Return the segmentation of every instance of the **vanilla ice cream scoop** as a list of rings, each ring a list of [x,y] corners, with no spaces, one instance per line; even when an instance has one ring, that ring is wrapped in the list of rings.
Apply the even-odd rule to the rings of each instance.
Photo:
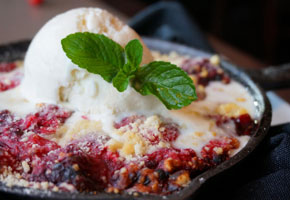
[[[64,52],[61,45],[61,40],[70,34],[77,32],[90,32],[103,34],[110,38],[124,47],[132,39],[139,39],[143,45],[143,55],[142,64],[153,61],[149,50],[144,44],[138,34],[128,26],[124,24],[117,18],[106,11],[98,8],[80,8],[66,12],[55,17],[44,25],[34,38],[27,52],[24,63],[25,71],[25,77],[21,86],[21,90],[25,98],[34,103],[47,103],[60,104],[78,111],[99,114],[109,116],[115,115],[119,113],[131,113],[135,114],[139,112],[143,114],[147,112],[154,111],[153,113],[161,113],[166,111],[165,106],[155,97],[151,95],[145,97],[136,92],[132,87],[128,87],[126,91],[121,93],[116,90],[111,83],[106,82],[101,76],[87,72],[86,70],[80,68],[71,62]]]

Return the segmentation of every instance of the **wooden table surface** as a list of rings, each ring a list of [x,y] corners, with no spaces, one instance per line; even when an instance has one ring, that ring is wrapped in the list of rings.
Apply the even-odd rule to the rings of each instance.
[[[58,14],[66,11],[73,8],[84,7],[100,7],[105,9],[115,14],[122,20],[126,21],[127,17],[121,13],[104,3],[104,1],[98,0],[45,0],[44,3],[39,6],[33,6],[28,3],[28,0],[0,0],[0,44],[23,39],[31,39],[40,28],[51,18]]]
[[[105,1],[99,0],[46,0],[41,6],[33,6],[28,3],[28,0],[0,0],[0,44],[3,44],[24,39],[31,39],[35,34],[43,25],[47,21],[55,15],[70,9],[80,7],[99,7],[107,10],[117,16],[123,21],[126,22],[129,20],[127,16],[115,9],[105,3]],[[225,56],[234,63],[240,66],[255,68],[261,68],[266,66],[266,64],[231,46],[211,35],[207,35],[208,40],[217,52]],[[290,89],[278,90],[277,92],[282,98],[289,102],[290,102]]]

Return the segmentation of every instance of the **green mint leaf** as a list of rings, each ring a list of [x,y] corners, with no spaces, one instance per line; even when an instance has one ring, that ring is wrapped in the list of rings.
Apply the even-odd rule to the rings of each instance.
[[[117,75],[113,78],[113,86],[120,92],[122,92],[126,90],[129,84],[129,77],[121,70],[120,70]]]
[[[117,43],[103,35],[85,32],[86,33],[75,33],[69,35],[61,41],[62,47],[67,56],[74,63],[80,67],[86,69],[88,72],[101,75],[107,82],[113,82],[113,86],[119,91],[121,92],[125,91],[130,82],[135,89],[135,90],[144,95],[152,94],[158,97],[168,109],[179,109],[190,104],[193,101],[197,99],[193,83],[189,76],[181,69],[174,65],[167,62],[152,62],[140,68],[140,64],[142,60],[143,48],[141,43],[136,39],[131,41],[126,45],[125,50]]]
[[[135,75],[136,76],[133,80],[133,87],[139,92],[143,95],[147,95],[152,94],[158,97],[168,109],[179,109],[190,104],[193,101],[197,99],[197,97],[193,83],[189,76],[180,68],[170,63],[166,62],[159,61],[155,61],[148,64],[140,68]]]
[[[125,64],[124,49],[117,43],[103,35],[85,32],[83,33],[75,33],[69,35],[61,41],[62,47],[68,58],[70,58],[72,62],[79,66],[81,68],[83,68],[92,73],[101,75],[106,81],[111,82],[113,79],[124,65]]]
[[[126,64],[123,68],[123,71],[127,74],[129,75],[135,72],[137,72],[136,71],[141,63],[142,59],[143,49],[143,47],[139,40],[135,39],[133,40],[131,40],[125,47]]]

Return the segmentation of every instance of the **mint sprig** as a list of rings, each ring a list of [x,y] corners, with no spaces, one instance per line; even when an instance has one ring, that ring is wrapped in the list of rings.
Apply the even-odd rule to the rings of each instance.
[[[61,41],[62,47],[68,58],[70,58],[72,62],[80,67],[85,69],[89,72],[101,75],[107,82],[111,83],[120,93],[126,90],[129,84],[138,92],[143,95],[148,95],[152,94],[159,98],[168,109],[179,109],[190,104],[193,101],[197,99],[195,88],[191,79],[182,69],[173,64],[167,62],[155,61],[141,67],[140,66],[142,60],[143,48],[139,40],[132,40],[126,45],[124,49],[117,43],[103,35],[85,32],[86,33],[75,33],[69,35]]]

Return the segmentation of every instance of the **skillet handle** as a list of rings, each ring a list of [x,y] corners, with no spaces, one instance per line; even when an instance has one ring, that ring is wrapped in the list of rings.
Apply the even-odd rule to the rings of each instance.
[[[290,63],[289,63],[278,66],[270,66],[266,68],[262,69],[245,69],[246,72],[250,75],[252,79],[262,86],[265,90],[272,90],[286,88],[290,88]]]

